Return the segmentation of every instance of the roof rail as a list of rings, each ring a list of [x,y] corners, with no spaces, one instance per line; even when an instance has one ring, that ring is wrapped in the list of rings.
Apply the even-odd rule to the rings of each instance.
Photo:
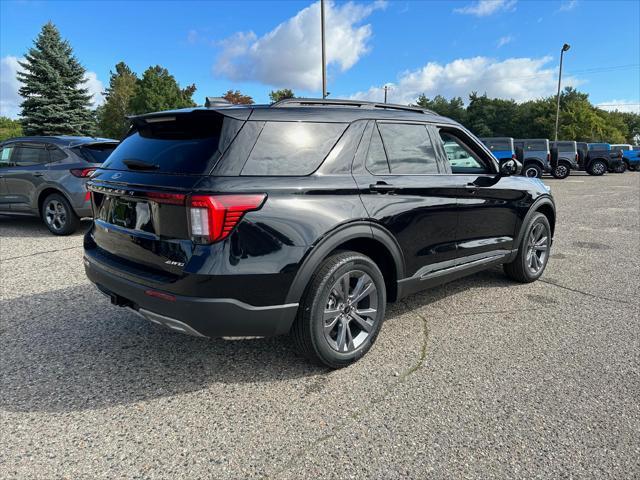
[[[377,109],[375,108],[385,109],[416,112],[417,113],[425,113],[437,115],[434,111],[418,107],[394,104],[355,100],[329,99],[297,98],[287,98],[274,103],[270,107],[289,107],[312,106],[338,106],[351,107],[367,109]]]

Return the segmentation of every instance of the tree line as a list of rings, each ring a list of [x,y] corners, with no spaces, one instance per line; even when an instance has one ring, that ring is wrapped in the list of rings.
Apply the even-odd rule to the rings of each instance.
[[[469,96],[469,100],[466,106],[461,97],[447,99],[439,95],[431,99],[421,94],[415,105],[432,110],[441,115],[449,117],[464,125],[479,137],[547,138],[554,140],[557,99],[555,95],[540,99],[520,103],[510,100],[493,98],[473,92]],[[560,94],[560,111],[558,139],[587,142],[640,143],[640,114],[615,111],[611,112],[596,107],[589,102],[588,94],[580,92],[572,87],[566,87]]]
[[[139,76],[124,62],[118,63],[110,74],[109,83],[104,92],[104,103],[95,109],[91,108],[91,96],[85,85],[85,69],[74,55],[71,45],[63,39],[53,23],[47,22],[20,64],[24,70],[17,75],[22,85],[19,92],[24,99],[19,121],[0,116],[0,140],[21,135],[79,135],[100,136],[119,139],[125,135],[129,126],[128,116],[163,110],[192,107],[196,105],[193,99],[196,88],[195,83],[182,88],[166,68],[158,65],[149,67]],[[422,94],[415,104],[459,121],[479,136],[509,136],[519,138],[553,138],[555,122],[556,96],[521,103],[489,97],[472,92],[467,104],[459,97],[447,99],[439,95],[431,99]],[[561,94],[560,138],[582,141],[607,141],[615,143],[634,143],[640,140],[640,115],[632,113],[610,112],[592,106],[587,94],[568,87]],[[220,96],[233,104],[254,104],[253,97],[231,89]],[[291,89],[272,90],[269,95],[271,102],[296,97]]]

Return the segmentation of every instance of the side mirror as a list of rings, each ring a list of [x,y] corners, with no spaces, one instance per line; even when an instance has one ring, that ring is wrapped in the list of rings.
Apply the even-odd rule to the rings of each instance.
[[[512,175],[517,174],[521,167],[521,163],[516,160],[512,159],[508,159],[501,163],[500,168],[500,174],[504,176],[508,176]]]

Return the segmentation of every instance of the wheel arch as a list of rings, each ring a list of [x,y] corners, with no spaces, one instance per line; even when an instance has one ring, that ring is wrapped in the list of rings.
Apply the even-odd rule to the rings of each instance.
[[[381,270],[385,279],[388,301],[394,301],[397,297],[397,280],[404,278],[404,260],[401,249],[394,237],[386,229],[372,222],[360,221],[339,227],[327,234],[309,249],[293,281],[286,298],[286,303],[295,303],[300,301],[314,273],[322,262],[330,255],[336,251],[343,250],[352,250],[363,254],[371,258]]]
[[[515,245],[520,245],[526,226],[535,213],[541,213],[547,217],[551,228],[551,235],[553,239],[555,231],[556,219],[556,209],[553,200],[547,195],[536,200],[531,206],[521,224],[517,237],[517,241]]]
[[[67,194],[63,191],[61,189],[50,186],[47,186],[41,190],[38,194],[37,199],[37,210],[38,216],[42,216],[42,208],[44,201],[49,195],[54,194],[59,194],[63,196],[67,201],[73,210],[72,203]]]

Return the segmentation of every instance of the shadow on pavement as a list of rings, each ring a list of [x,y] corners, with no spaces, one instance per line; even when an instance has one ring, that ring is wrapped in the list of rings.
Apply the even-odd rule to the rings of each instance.
[[[6,237],[17,238],[29,238],[48,237],[57,238],[47,228],[39,217],[21,216],[9,216],[0,214],[0,238]],[[91,220],[82,220],[78,229],[72,236],[78,236],[82,235],[91,227]]]
[[[2,369],[0,375],[0,408],[9,411],[36,411],[61,412],[103,408],[202,390],[212,384],[273,383],[327,373],[327,369],[313,364],[296,354],[288,337],[225,339],[205,339],[179,334],[146,321],[127,310],[112,306],[88,284],[0,302],[0,341],[2,345]],[[488,271],[463,280],[409,297],[404,301],[388,306],[387,321],[472,286],[483,289],[513,285],[498,272]]]

